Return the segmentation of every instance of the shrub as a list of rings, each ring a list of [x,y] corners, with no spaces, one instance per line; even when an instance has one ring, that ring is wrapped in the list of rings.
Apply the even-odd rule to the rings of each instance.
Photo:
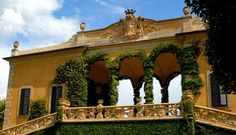
[[[40,99],[36,100],[35,100],[31,102],[29,116],[29,120],[30,120],[41,117],[47,114],[48,112],[46,108],[45,101]]]

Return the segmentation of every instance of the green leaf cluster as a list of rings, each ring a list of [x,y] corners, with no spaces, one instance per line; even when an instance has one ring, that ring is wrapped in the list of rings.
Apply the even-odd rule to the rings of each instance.
[[[184,48],[181,51],[181,65],[182,83],[182,87],[183,91],[188,90],[193,90],[194,95],[195,94],[199,93],[199,90],[202,85],[202,81],[199,75],[199,67],[197,63],[197,59],[200,53],[200,47],[199,47],[197,42],[192,45],[192,46]]]
[[[66,85],[68,89],[67,93],[67,97],[69,100],[71,104],[71,106],[86,106],[87,104],[87,83],[86,79],[87,73],[86,67],[87,69],[87,63],[86,63],[82,60],[86,59],[82,57],[81,60],[82,61],[69,61],[64,64],[65,65],[61,65],[56,69],[56,73],[57,73],[55,78],[54,81],[55,84],[66,84]]]
[[[207,29],[208,38],[205,44],[205,53],[207,57],[208,62],[212,67],[213,73],[218,76],[218,80],[223,89],[222,90],[227,93],[232,93],[230,92],[236,93],[236,74],[235,70],[236,68],[236,64],[232,64],[235,56],[235,41],[236,33],[235,35],[236,23],[236,13],[235,15],[236,9],[236,4],[235,0],[227,0],[223,1],[217,0],[185,0],[185,3],[191,8],[192,12],[199,16],[206,23]]]
[[[39,99],[31,101],[30,108],[29,116],[29,120],[30,120],[41,117],[47,114],[48,112],[46,108],[46,101],[41,99]]]
[[[198,92],[202,84],[202,82],[199,76],[198,65],[196,61],[200,52],[199,48],[197,43],[193,43],[193,46],[187,47],[181,49],[173,45],[160,44],[158,47],[154,48],[152,52],[147,56],[144,50],[124,52],[119,55],[112,61],[108,55],[108,54],[102,52],[98,52],[92,55],[83,56],[77,61],[71,61],[67,62],[63,65],[59,66],[56,71],[56,76],[53,83],[60,84],[65,83],[68,89],[67,92],[67,99],[71,102],[71,106],[87,106],[88,90],[88,81],[87,79],[90,65],[98,61],[104,61],[109,71],[109,91],[108,89],[109,103],[111,105],[115,105],[118,101],[118,92],[117,87],[119,84],[119,79],[122,79],[119,75],[121,63],[123,59],[135,57],[136,58],[143,62],[144,74],[143,81],[140,81],[140,83],[144,83],[144,87],[145,97],[146,103],[152,103],[153,99],[153,68],[154,68],[153,64],[156,58],[160,54],[164,52],[172,53],[177,59],[181,66],[182,81],[183,91],[190,89],[194,91],[194,93]],[[191,78],[186,79],[186,76],[188,76]],[[127,76],[126,78],[132,78]]]
[[[187,132],[187,125],[185,121],[183,120],[171,120],[161,121],[163,120],[158,121],[152,120],[154,121],[141,121],[121,122],[98,122],[92,123],[94,122],[88,123],[58,123],[53,127],[43,131],[34,133],[34,135],[46,134],[65,135],[96,135],[133,135],[131,134],[138,135],[154,135],[152,134],[159,135],[179,135],[186,134]]]
[[[5,99],[0,99],[0,131],[2,128],[3,123],[4,119],[4,115],[5,105]]]

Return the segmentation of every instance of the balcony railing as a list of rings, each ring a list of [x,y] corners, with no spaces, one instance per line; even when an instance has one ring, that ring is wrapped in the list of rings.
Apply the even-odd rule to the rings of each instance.
[[[101,121],[124,121],[141,120],[145,120],[166,119],[179,119],[183,118],[180,113],[180,105],[177,103],[165,103],[161,104],[149,104],[125,106],[99,106],[99,105],[95,107],[73,107],[65,108],[64,111],[62,118],[62,122],[80,122]]]
[[[199,106],[196,105],[195,108],[195,117],[197,122],[203,123],[205,124],[212,125],[228,129],[236,131],[236,113],[232,113],[216,109],[210,108]]]
[[[36,131],[50,127],[54,125],[56,121],[56,113],[52,113],[54,114],[50,114],[33,120],[17,125],[13,127],[8,128],[0,131],[0,135],[25,135]]]
[[[140,104],[128,106],[105,106],[99,105],[95,107],[65,107],[62,116],[62,122],[86,122],[121,121],[156,120],[179,119],[183,119],[180,110],[180,103],[163,103],[161,104]],[[220,127],[236,131],[236,114],[216,109],[209,108],[195,105],[195,119],[197,122]],[[56,113],[54,113],[20,124],[10,128],[5,129],[0,131],[0,135],[22,135],[27,134],[43,129],[50,127],[54,125],[56,121]]]

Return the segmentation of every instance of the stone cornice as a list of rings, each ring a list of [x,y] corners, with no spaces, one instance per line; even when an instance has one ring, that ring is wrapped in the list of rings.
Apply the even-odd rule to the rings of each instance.
[[[59,51],[68,49],[92,47],[97,46],[103,46],[119,44],[124,44],[136,42],[153,40],[166,38],[173,37],[182,33],[194,33],[197,31],[205,31],[204,23],[198,17],[188,16],[190,15],[182,17],[158,21],[141,17],[133,16],[129,19],[125,18],[120,20],[120,21],[109,26],[105,28],[96,30],[86,31],[77,32],[70,40],[64,43],[58,45],[35,49],[23,51],[18,51],[14,56],[3,58],[8,61],[15,58],[19,57],[32,55],[46,53],[55,51]]]

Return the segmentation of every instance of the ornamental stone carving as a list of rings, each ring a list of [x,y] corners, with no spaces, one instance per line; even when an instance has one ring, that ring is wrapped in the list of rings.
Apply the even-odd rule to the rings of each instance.
[[[142,17],[138,16],[140,17],[135,16],[134,14],[136,11],[132,9],[128,9],[126,10],[125,11],[126,16],[125,18],[120,20],[119,22],[112,25],[108,27],[108,29],[103,33],[101,37],[104,38],[109,38],[109,39],[114,38],[129,39],[127,40],[135,39],[147,33],[158,31],[158,29],[156,25],[155,26],[156,21],[150,19],[146,19]]]
[[[134,14],[136,11],[132,9],[128,9],[124,12],[126,13],[126,18],[121,20],[121,22],[123,26],[123,30],[124,34],[123,32],[124,37],[129,38],[127,39],[132,39],[139,36],[143,34],[143,28],[142,24],[143,18],[141,17],[135,17]]]

